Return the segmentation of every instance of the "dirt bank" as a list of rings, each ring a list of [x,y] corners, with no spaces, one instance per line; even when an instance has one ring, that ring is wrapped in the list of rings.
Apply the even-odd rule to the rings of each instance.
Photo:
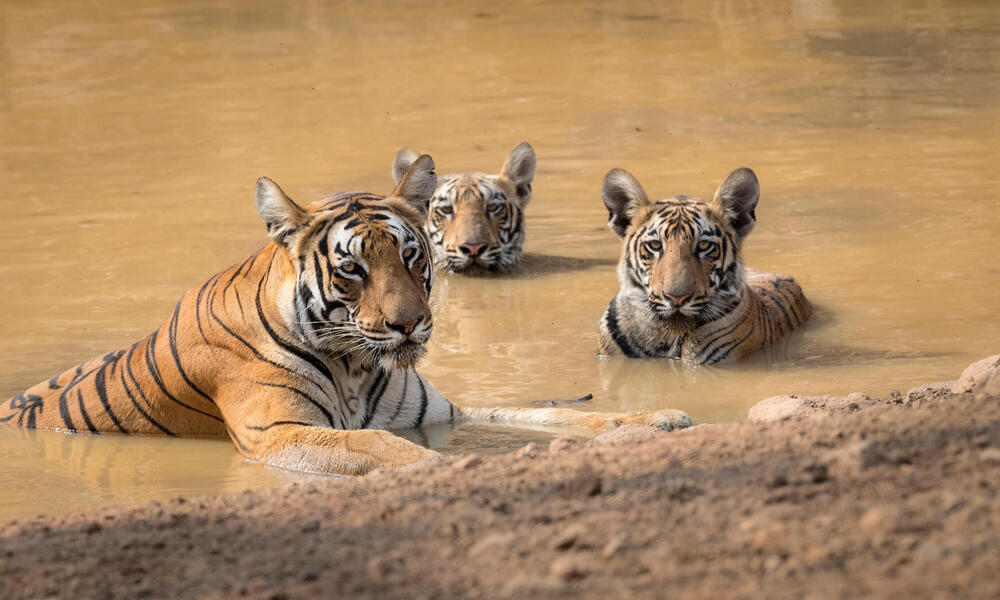
[[[595,598],[844,597],[1000,597],[1000,400],[981,390],[955,394],[938,384],[905,396],[779,399],[759,407],[745,424],[699,426],[673,434],[628,427],[587,443],[558,439],[547,450],[529,446],[510,456],[450,458],[435,467],[349,479],[320,480],[273,490],[152,505],[133,510],[110,509],[0,528],[2,597],[321,597],[591,597]]]

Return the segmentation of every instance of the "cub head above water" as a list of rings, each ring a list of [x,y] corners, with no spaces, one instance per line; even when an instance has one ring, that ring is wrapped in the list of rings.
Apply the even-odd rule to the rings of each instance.
[[[603,186],[603,202],[609,213],[609,225],[624,241],[618,272],[621,287],[600,321],[600,352],[605,355],[622,354],[632,357],[672,357],[699,363],[713,363],[736,359],[768,345],[810,318],[812,309],[798,285],[790,278],[746,270],[741,261],[741,245],[756,223],[755,210],[760,192],[756,174],[746,167],[733,171],[718,189],[710,202],[687,196],[676,196],[651,202],[639,182],[625,170],[615,168],[606,175]]]
[[[362,193],[338,194],[300,208],[273,182],[263,177],[256,186],[255,203],[272,239],[285,251],[295,268],[287,271],[289,298],[282,313],[305,344],[325,354],[357,354],[388,369],[410,367],[423,356],[433,325],[428,299],[433,282],[430,245],[422,227],[427,200],[436,186],[433,160],[425,154],[415,160],[388,198]]]
[[[440,176],[426,216],[425,226],[432,244],[435,264],[452,273],[470,273],[478,270],[497,271],[519,263],[524,242],[524,209],[531,198],[531,186],[536,166],[536,155],[528,143],[522,142],[512,150],[498,174],[466,173]],[[417,155],[416,151],[404,147],[397,154],[392,167],[393,178],[398,182]]]

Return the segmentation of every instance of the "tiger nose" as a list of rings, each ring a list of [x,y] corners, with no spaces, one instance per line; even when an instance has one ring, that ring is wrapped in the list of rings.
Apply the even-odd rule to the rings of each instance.
[[[486,245],[481,243],[479,244],[462,244],[459,249],[465,254],[473,256],[478,256],[481,251]]]
[[[668,293],[665,292],[665,296],[676,306],[680,306],[684,304],[691,296],[691,292],[676,291]]]
[[[385,325],[388,329],[402,333],[404,336],[412,333],[417,325],[420,321],[420,319],[414,319],[410,321],[400,321],[392,322],[386,321]]]

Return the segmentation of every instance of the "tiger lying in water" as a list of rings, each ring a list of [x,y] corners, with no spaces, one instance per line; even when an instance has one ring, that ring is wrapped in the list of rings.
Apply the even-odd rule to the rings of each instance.
[[[709,203],[683,195],[650,203],[639,181],[626,171],[617,168],[607,173],[603,187],[603,202],[609,212],[609,225],[624,241],[618,272],[621,287],[600,320],[600,354],[636,357],[673,357],[700,364],[734,360],[770,345],[811,317],[812,307],[793,278],[747,270],[740,261],[741,244],[756,223],[755,210],[760,193],[756,176],[749,168],[740,168],[730,174]]]
[[[258,212],[266,223],[271,242],[246,259],[185,293],[164,326],[132,346],[97,357],[18,394],[0,412],[0,421],[27,427],[69,431],[186,436],[228,435],[245,457],[288,469],[357,475],[375,468],[397,467],[432,457],[435,453],[383,430],[468,418],[548,425],[578,425],[601,429],[625,423],[645,423],[667,429],[691,424],[686,415],[676,411],[631,414],[585,413],[565,409],[457,408],[413,370],[431,334],[432,318],[428,303],[433,279],[429,243],[421,225],[436,180],[432,158],[419,156],[388,198],[363,193],[339,194],[301,208],[268,179],[258,181],[255,197]]]
[[[535,152],[528,143],[522,142],[512,150],[499,174],[467,173],[442,176],[432,197],[425,224],[432,246],[434,261],[440,267],[452,273],[471,273],[478,270],[497,271],[515,265],[520,261],[525,236],[524,209],[531,198],[531,184],[536,166]],[[398,184],[406,170],[417,157],[417,152],[404,147],[397,154],[392,167],[393,177]]]

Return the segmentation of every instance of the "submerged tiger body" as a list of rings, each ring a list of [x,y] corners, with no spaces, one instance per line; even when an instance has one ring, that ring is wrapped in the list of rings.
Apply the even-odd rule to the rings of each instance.
[[[431,458],[437,454],[385,431],[430,423],[469,419],[602,428],[636,421],[670,429],[691,423],[682,412],[598,414],[554,409],[461,409],[452,404],[412,368],[423,355],[433,324],[428,299],[433,281],[429,242],[420,225],[436,180],[430,156],[419,157],[388,199],[370,194],[340,194],[301,208],[266,178],[258,182],[255,200],[273,241],[241,262],[186,293],[162,327],[137,343],[86,362],[24,391],[0,409],[0,422],[24,427],[95,433],[152,434],[179,436],[229,436],[245,457],[289,469],[358,475],[374,468],[393,468]]]
[[[771,345],[810,318],[813,308],[793,278],[746,269],[741,262],[741,244],[756,222],[755,209],[759,196],[759,185],[753,171],[744,168],[734,171],[719,188],[710,204],[684,195],[650,202],[638,181],[624,170],[614,169],[605,178],[603,200],[610,217],[609,226],[625,240],[618,270],[620,289],[600,320],[600,354],[636,357],[670,357],[700,364],[733,361]]]
[[[525,238],[524,209],[531,199],[531,185],[536,165],[536,157],[530,145],[523,142],[512,150],[499,174],[467,173],[441,176],[430,202],[425,227],[432,245],[434,260],[438,266],[452,273],[473,273],[479,271],[499,271],[517,264],[521,257]],[[403,174],[417,156],[417,152],[404,147],[397,153],[392,169],[394,179],[399,182]]]

